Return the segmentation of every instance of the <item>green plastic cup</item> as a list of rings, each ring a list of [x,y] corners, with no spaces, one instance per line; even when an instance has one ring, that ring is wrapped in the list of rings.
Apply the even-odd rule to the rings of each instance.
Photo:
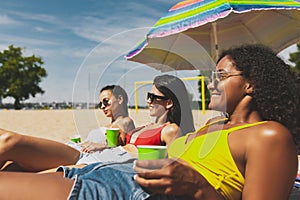
[[[80,135],[72,135],[74,136],[70,136],[70,140],[75,143],[80,143],[81,142],[81,138]]]
[[[138,159],[141,160],[154,160],[159,159],[166,158],[167,152],[167,148],[166,146],[150,145],[137,145],[138,151]]]
[[[108,128],[107,130],[106,128],[106,132],[107,146],[110,147],[116,147],[118,144],[119,128]]]

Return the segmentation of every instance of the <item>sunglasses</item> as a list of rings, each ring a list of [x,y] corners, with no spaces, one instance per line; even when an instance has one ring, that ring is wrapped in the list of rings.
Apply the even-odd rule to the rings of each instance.
[[[102,106],[103,104],[104,106],[105,107],[112,105],[110,103],[110,99],[105,99],[107,98],[103,99],[102,103],[101,100],[98,105],[101,110]]]
[[[165,96],[162,96],[156,95],[152,93],[148,92],[147,95],[147,101],[149,98],[151,103],[155,101],[162,100],[168,100],[169,98]]]
[[[211,82],[213,83],[215,87],[219,84],[218,83],[228,78],[235,76],[241,76],[243,75],[242,71],[230,72],[217,71],[213,71],[212,74],[211,78]]]

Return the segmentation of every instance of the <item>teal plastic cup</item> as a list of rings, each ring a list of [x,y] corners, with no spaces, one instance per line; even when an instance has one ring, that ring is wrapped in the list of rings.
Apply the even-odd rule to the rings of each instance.
[[[167,152],[167,148],[166,146],[150,145],[137,145],[138,151],[138,159],[141,160],[155,160],[159,159],[166,158]]]
[[[119,128],[108,128],[107,130],[106,128],[106,132],[107,146],[110,147],[116,147],[118,145],[118,141],[119,133],[120,132]]]

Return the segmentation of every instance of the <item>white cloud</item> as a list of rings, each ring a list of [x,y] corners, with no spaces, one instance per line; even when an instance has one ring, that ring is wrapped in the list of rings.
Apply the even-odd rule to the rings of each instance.
[[[125,31],[137,28],[141,28],[145,27],[147,28],[152,27],[155,23],[162,15],[162,9],[158,9],[159,6],[153,6],[154,3],[150,3],[143,1],[122,1],[117,4],[113,1],[105,3],[108,5],[104,5],[109,9],[104,10],[102,6],[96,6],[95,10],[89,13],[84,16],[77,16],[76,19],[77,25],[72,24],[72,27],[68,27],[78,36],[87,39],[91,41],[100,42],[107,39],[107,38]],[[136,34],[137,38],[136,37],[137,42],[142,39],[144,35],[140,36]],[[161,2],[166,4],[166,0],[161,0]],[[167,13],[167,8],[164,13]],[[169,5],[172,1],[168,3]],[[134,38],[134,35],[131,36]]]
[[[10,17],[6,15],[0,15],[0,25],[14,25],[18,24],[18,22]]]
[[[48,29],[46,29],[42,27],[36,26],[38,27],[34,27],[34,30],[41,33],[52,33],[55,31]]]
[[[15,11],[4,11],[8,14],[15,17],[15,18],[19,18],[20,21],[24,21],[28,20],[37,21],[48,23],[54,24],[58,24],[59,21],[55,16],[43,14],[38,14],[25,12]]]
[[[1,35],[0,40],[2,44],[8,44],[7,46],[11,44],[15,44],[17,46],[21,46],[19,47],[25,46],[23,47],[30,46],[45,46],[54,45],[58,45],[59,43],[48,40],[38,39],[27,37],[16,36],[4,34],[5,35]]]

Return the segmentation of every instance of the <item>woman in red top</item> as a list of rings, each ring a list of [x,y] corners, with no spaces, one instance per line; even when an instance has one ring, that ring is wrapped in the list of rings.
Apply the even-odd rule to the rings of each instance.
[[[178,78],[174,76],[168,75],[162,75],[155,78],[153,84],[151,91],[147,95],[147,103],[149,107],[150,115],[152,117],[156,117],[155,123],[150,124],[145,126],[139,127],[133,130],[126,135],[126,146],[124,146],[125,150],[129,145],[127,144],[140,145],[169,145],[171,141],[178,137],[186,134],[186,133],[194,131],[193,119],[192,114],[189,103],[187,91],[183,82]]]

